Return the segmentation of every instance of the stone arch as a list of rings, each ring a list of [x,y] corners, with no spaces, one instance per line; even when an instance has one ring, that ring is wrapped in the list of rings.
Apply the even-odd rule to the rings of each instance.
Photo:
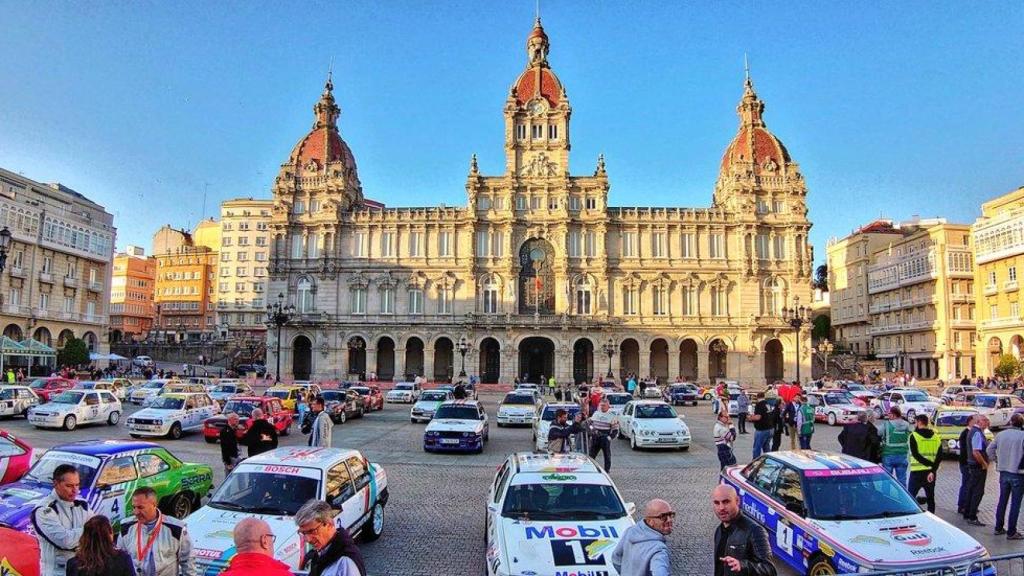
[[[595,349],[593,341],[586,337],[580,337],[575,339],[572,346],[573,352],[573,381],[577,384],[590,381],[596,373],[595,366]]]
[[[555,339],[548,336],[540,335],[523,337],[516,346],[519,352],[518,374],[527,381],[541,384],[555,373],[555,353],[557,344]]]
[[[1003,353],[1003,345],[1001,339],[994,336],[989,339],[987,346],[989,357],[989,366],[990,372],[994,372],[995,367],[999,364],[1000,358]]]
[[[379,380],[384,381],[391,381],[396,376],[395,371],[395,340],[389,336],[385,335],[378,338],[376,345],[376,373]]]
[[[649,347],[650,353],[648,372],[647,376],[656,378],[659,384],[663,384],[667,382],[669,378],[669,348],[667,340],[663,338],[655,338],[651,342]]]
[[[88,331],[83,334],[82,338],[85,342],[89,352],[97,352],[97,346],[99,342],[97,336],[92,331]]]
[[[423,339],[417,336],[409,336],[405,342],[405,359],[404,370],[406,376],[423,376],[425,369],[425,348]]]
[[[309,380],[312,372],[312,343],[311,338],[303,334],[300,334],[293,338],[291,346],[292,348],[292,377],[296,380]]]
[[[719,378],[724,379],[728,377],[727,372],[728,364],[727,360],[730,347],[727,341],[723,338],[719,337],[714,337],[708,343],[708,355],[709,377],[712,383]]]
[[[500,356],[501,346],[499,340],[493,337],[483,337],[479,344],[479,374],[483,383],[497,383],[500,378],[501,368],[500,364],[501,360]]]
[[[52,346],[52,337],[50,331],[45,327],[41,327],[43,326],[37,328],[33,334],[33,339],[47,346]]]
[[[625,381],[631,373],[640,377],[639,370],[639,342],[634,338],[626,338],[621,341],[618,352],[620,360],[620,381]]]
[[[1016,359],[1021,360],[1024,356],[1024,340],[1020,335],[1014,334],[1010,340],[1010,351]]]
[[[698,342],[693,338],[684,338],[679,345],[679,375],[683,377],[686,381],[694,382],[698,377]]]
[[[442,382],[451,381],[454,374],[454,339],[448,336],[438,336],[432,341],[433,355],[433,373],[431,376],[434,381]]]
[[[13,323],[8,325],[4,328],[3,335],[17,342],[24,340],[24,338],[21,326]]]
[[[765,378],[768,384],[784,379],[784,350],[782,342],[779,339],[775,338],[768,341],[764,346],[764,372]]]
[[[69,329],[63,329],[59,334],[57,344],[57,348],[63,348],[67,341],[68,340],[75,337],[74,332]],[[6,335],[6,329],[5,332]]]
[[[361,381],[366,379],[366,349],[368,345],[368,340],[364,335],[356,333],[349,336],[345,342],[348,358],[348,374]]]
[[[555,258],[555,252],[550,242],[542,238],[535,237],[526,240],[521,246],[519,252],[519,304],[518,309],[520,314],[529,314],[536,313],[549,315],[555,313],[555,288],[553,263]]]

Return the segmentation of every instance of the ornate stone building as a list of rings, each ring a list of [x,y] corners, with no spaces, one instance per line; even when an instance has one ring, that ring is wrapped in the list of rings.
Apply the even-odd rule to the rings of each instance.
[[[364,198],[353,153],[340,136],[330,78],[316,106],[314,127],[296,146],[274,182],[269,301],[279,294],[297,310],[281,333],[283,377],[341,378],[348,373],[375,373],[383,380],[419,373],[439,381],[461,370],[460,338],[470,345],[464,357],[466,371],[488,382],[510,382],[515,375],[554,375],[562,381],[588,379],[611,370],[617,376],[630,372],[673,380],[677,375],[703,382],[718,377],[761,383],[766,379],[795,378],[796,343],[800,341],[804,376],[809,375],[809,325],[798,337],[778,312],[797,299],[809,305],[812,261],[804,179],[785,147],[764,125],[763,106],[748,76],[739,106],[740,128],[725,150],[710,208],[608,206],[609,179],[602,156],[590,176],[569,174],[571,108],[567,92],[548,63],[549,39],[538,21],[527,39],[527,65],[510,88],[503,108],[506,167],[501,175],[483,175],[473,157],[466,182],[467,206],[388,208]],[[274,366],[275,332],[271,330],[268,366]]]

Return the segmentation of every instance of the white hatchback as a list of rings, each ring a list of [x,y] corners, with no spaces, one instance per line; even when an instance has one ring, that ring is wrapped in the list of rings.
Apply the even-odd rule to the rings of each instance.
[[[116,425],[122,412],[122,406],[119,400],[108,391],[76,390],[68,390],[58,394],[46,403],[29,409],[28,420],[34,426],[40,428],[63,428],[68,431],[73,430],[80,424],[101,423]]]
[[[560,454],[517,453],[509,456],[498,470],[490,489],[486,505],[486,571],[487,576],[552,575],[589,575],[618,576],[611,560],[613,551],[626,530],[634,524],[632,517],[636,507],[631,503],[625,503],[610,477],[585,455],[573,453]]]
[[[17,385],[4,385],[0,387],[0,417],[12,417],[18,415],[28,416],[29,409],[39,404],[39,398],[31,388],[27,386]]]
[[[442,403],[453,399],[452,391],[442,389],[436,389],[434,390],[425,390],[410,410],[410,419],[413,423],[422,421],[428,422],[432,419],[435,412]]]
[[[537,407],[537,397],[532,391],[523,390],[507,392],[497,408],[496,420],[499,427],[509,425],[531,425],[536,415]]]
[[[205,420],[220,413],[219,405],[205,393],[171,393],[158,396],[149,407],[135,413],[127,419],[127,429],[132,437],[153,436],[167,436],[173,439],[179,439],[185,431],[201,429]]]
[[[385,401],[389,403],[393,402],[414,403],[418,400],[421,394],[421,385],[413,383],[397,383],[393,389],[388,391],[385,395]]]
[[[621,438],[628,440],[632,449],[637,450],[641,448],[676,448],[687,451],[691,442],[691,434],[687,426],[671,406],[663,401],[640,400],[631,402],[626,405],[620,418]]]

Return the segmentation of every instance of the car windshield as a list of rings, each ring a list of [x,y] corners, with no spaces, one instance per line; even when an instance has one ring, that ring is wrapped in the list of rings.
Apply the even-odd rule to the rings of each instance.
[[[227,393],[235,393],[238,388],[234,385],[220,385],[213,388],[212,392]]]
[[[610,405],[624,405],[629,402],[632,398],[632,396],[627,394],[610,394],[605,396],[605,397],[609,402]]]
[[[142,386],[142,388],[153,389],[159,389],[163,388],[166,383],[160,382],[148,382]]]
[[[833,392],[835,393],[828,393],[824,396],[826,403],[830,405],[837,404],[848,404],[853,403],[853,398],[851,394],[847,393]]]
[[[670,391],[673,393],[683,393],[691,391],[688,387],[680,385],[675,385],[670,387]]]
[[[479,412],[475,406],[461,405],[441,405],[435,413],[435,419],[452,419],[477,420],[479,416]]]
[[[513,485],[509,487],[501,515],[510,518],[562,521],[606,520],[622,518],[625,514],[624,506],[612,487],[605,485],[567,483]]]
[[[919,514],[921,509],[907,491],[891,476],[876,468],[877,472],[844,476],[838,470],[834,476],[831,471],[810,471],[821,475],[812,476],[808,473],[805,483],[809,517],[821,520],[850,520],[873,519]]]
[[[249,416],[254,408],[261,408],[261,402],[251,400],[249,401],[230,400],[224,405],[223,413],[227,414],[231,412],[235,412],[240,416]]]
[[[275,397],[281,399],[286,399],[289,394],[289,390],[267,390],[265,393],[266,396],[270,396]]]
[[[394,387],[395,390],[406,391],[412,391],[415,387],[411,384],[399,384]]]
[[[506,395],[502,404],[535,405],[535,397],[531,394],[513,394],[515,393]]]
[[[422,394],[420,398],[421,401],[436,402],[443,401],[448,399],[448,393],[443,391],[427,391]]]
[[[354,391],[363,396],[369,395],[371,391],[370,390],[369,388],[361,387],[350,387],[349,389]]]
[[[150,406],[150,408],[172,410],[178,410],[182,408],[184,404],[184,398],[164,397],[158,397]]]
[[[268,514],[293,516],[304,503],[311,499],[317,498],[319,482],[315,479],[302,476],[236,470],[227,477],[210,501],[211,507],[257,514]]]
[[[645,405],[641,404],[636,406],[635,417],[638,418],[675,418],[678,416],[671,407],[666,405]]]
[[[345,399],[346,395],[346,391],[330,390],[326,390],[321,394],[325,401],[341,401]]]
[[[80,382],[77,386],[77,388],[88,390],[91,390],[96,388],[97,387],[97,383],[93,382]]]
[[[546,407],[542,414],[542,420],[547,421],[553,421],[556,413],[559,409],[565,410],[570,421],[579,413],[581,409],[577,404],[573,406],[561,407]]]
[[[84,395],[82,392],[66,391],[59,394],[52,398],[50,402],[65,404],[78,404]]]
[[[53,472],[59,465],[69,463],[75,466],[79,473],[81,488],[89,488],[100,464],[100,459],[89,456],[52,450],[45,453],[28,472],[25,478],[48,485],[52,484]]]
[[[936,426],[948,426],[963,427],[967,425],[967,419],[974,415],[973,413],[968,413],[961,412],[957,413],[945,413],[937,416],[935,422]]]
[[[924,393],[918,392],[902,392],[903,399],[909,402],[925,402],[929,401],[928,397]]]
[[[974,396],[973,406],[992,408],[996,407],[997,398],[994,396]]]
[[[38,379],[33,381],[30,385],[31,388],[41,389],[46,387],[49,380],[45,379]]]
[[[845,385],[849,390],[856,391],[865,391],[866,389],[863,385],[859,384],[851,383]]]
[[[16,397],[17,391],[16,389],[4,388],[0,388],[0,399],[13,399]]]

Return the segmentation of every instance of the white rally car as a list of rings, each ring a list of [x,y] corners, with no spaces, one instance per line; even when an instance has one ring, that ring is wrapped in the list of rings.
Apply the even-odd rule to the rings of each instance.
[[[453,399],[452,391],[446,389],[424,390],[419,398],[415,403],[410,410],[410,420],[415,423],[420,421],[429,422],[433,417],[436,410],[442,403]]]
[[[508,391],[497,408],[496,421],[498,426],[515,425],[531,425],[537,411],[537,398],[533,391]]]
[[[432,420],[424,430],[424,452],[468,452],[481,453],[485,444],[489,439],[489,427],[487,415],[481,403],[475,400],[453,400],[442,403],[437,409]]]
[[[176,380],[164,379],[149,380],[138,386],[129,394],[128,401],[133,404],[140,405],[145,404],[147,400],[150,400],[160,393],[164,386],[172,382],[177,382]]]
[[[988,417],[992,428],[1000,428],[1008,426],[1011,417],[1016,413],[1024,413],[1024,400],[1014,395],[1006,394],[977,394],[973,400],[972,407],[977,409],[981,413]]]
[[[628,439],[633,450],[644,448],[677,448],[681,450],[688,450],[691,442],[691,432],[672,406],[663,401],[639,400],[628,403],[620,416],[620,438]]]
[[[151,436],[165,436],[175,439],[180,439],[186,430],[201,430],[206,419],[216,415],[220,412],[219,405],[205,393],[172,393],[158,396],[148,407],[135,413],[127,419],[126,427],[132,437]]]
[[[931,419],[935,411],[942,403],[933,401],[926,393],[918,389],[895,388],[881,394],[870,403],[876,417],[880,419],[887,416],[892,406],[898,406],[904,419],[912,421],[917,414],[926,414]]]
[[[420,384],[403,382],[396,384],[394,388],[385,394],[385,402],[415,403],[419,398],[421,394],[421,388]]]
[[[878,465],[843,454],[802,450],[769,453],[744,466],[727,467],[722,473],[721,482],[734,486],[740,495],[742,511],[747,517],[764,527],[775,556],[800,574],[817,575],[883,571],[904,574],[951,574],[966,575],[971,564],[987,556],[987,550],[967,534],[931,513],[924,512],[907,490]],[[994,575],[994,569],[971,571],[971,576]]]
[[[609,476],[589,457],[576,453],[556,454],[516,453],[509,456],[498,470],[490,489],[486,507],[486,566],[488,576],[553,575],[618,576],[611,562],[612,553],[626,530],[634,524],[632,517],[636,507],[631,503],[624,503],[621,495]]]
[[[807,392],[807,403],[814,408],[815,420],[826,422],[831,426],[851,423],[856,421],[858,414],[863,413],[866,409],[856,404],[853,395],[844,390],[826,390],[819,392]]]
[[[16,385],[4,385],[0,387],[0,417],[12,417],[17,415],[21,415],[27,418],[29,409],[39,404],[39,399],[35,392],[28,386]]]
[[[572,423],[577,415],[581,412],[581,405],[574,403],[549,403],[544,405],[540,411],[540,417],[534,420],[533,427],[533,438],[534,444],[537,450],[546,450],[548,442],[548,432],[558,410],[565,410],[567,414],[567,423]]]
[[[212,576],[224,571],[235,552],[232,531],[239,520],[256,516],[269,524],[274,535],[273,556],[295,571],[299,570],[306,546],[298,532],[293,516],[310,498],[325,501],[339,511],[334,518],[335,524],[366,540],[375,540],[381,536],[384,526],[384,508],[388,500],[388,485],[386,473],[379,464],[370,463],[358,450],[331,448],[281,447],[242,461],[227,477],[207,504],[186,519],[186,525],[193,541],[192,554],[199,575]]]
[[[609,411],[621,416],[626,405],[634,398],[631,394],[624,392],[606,392],[601,400],[608,400],[610,405]]]
[[[101,423],[116,425],[122,411],[122,404],[114,395],[107,391],[67,390],[52,397],[49,402],[29,408],[28,421],[37,428],[63,428],[68,431],[73,430],[80,424]]]

